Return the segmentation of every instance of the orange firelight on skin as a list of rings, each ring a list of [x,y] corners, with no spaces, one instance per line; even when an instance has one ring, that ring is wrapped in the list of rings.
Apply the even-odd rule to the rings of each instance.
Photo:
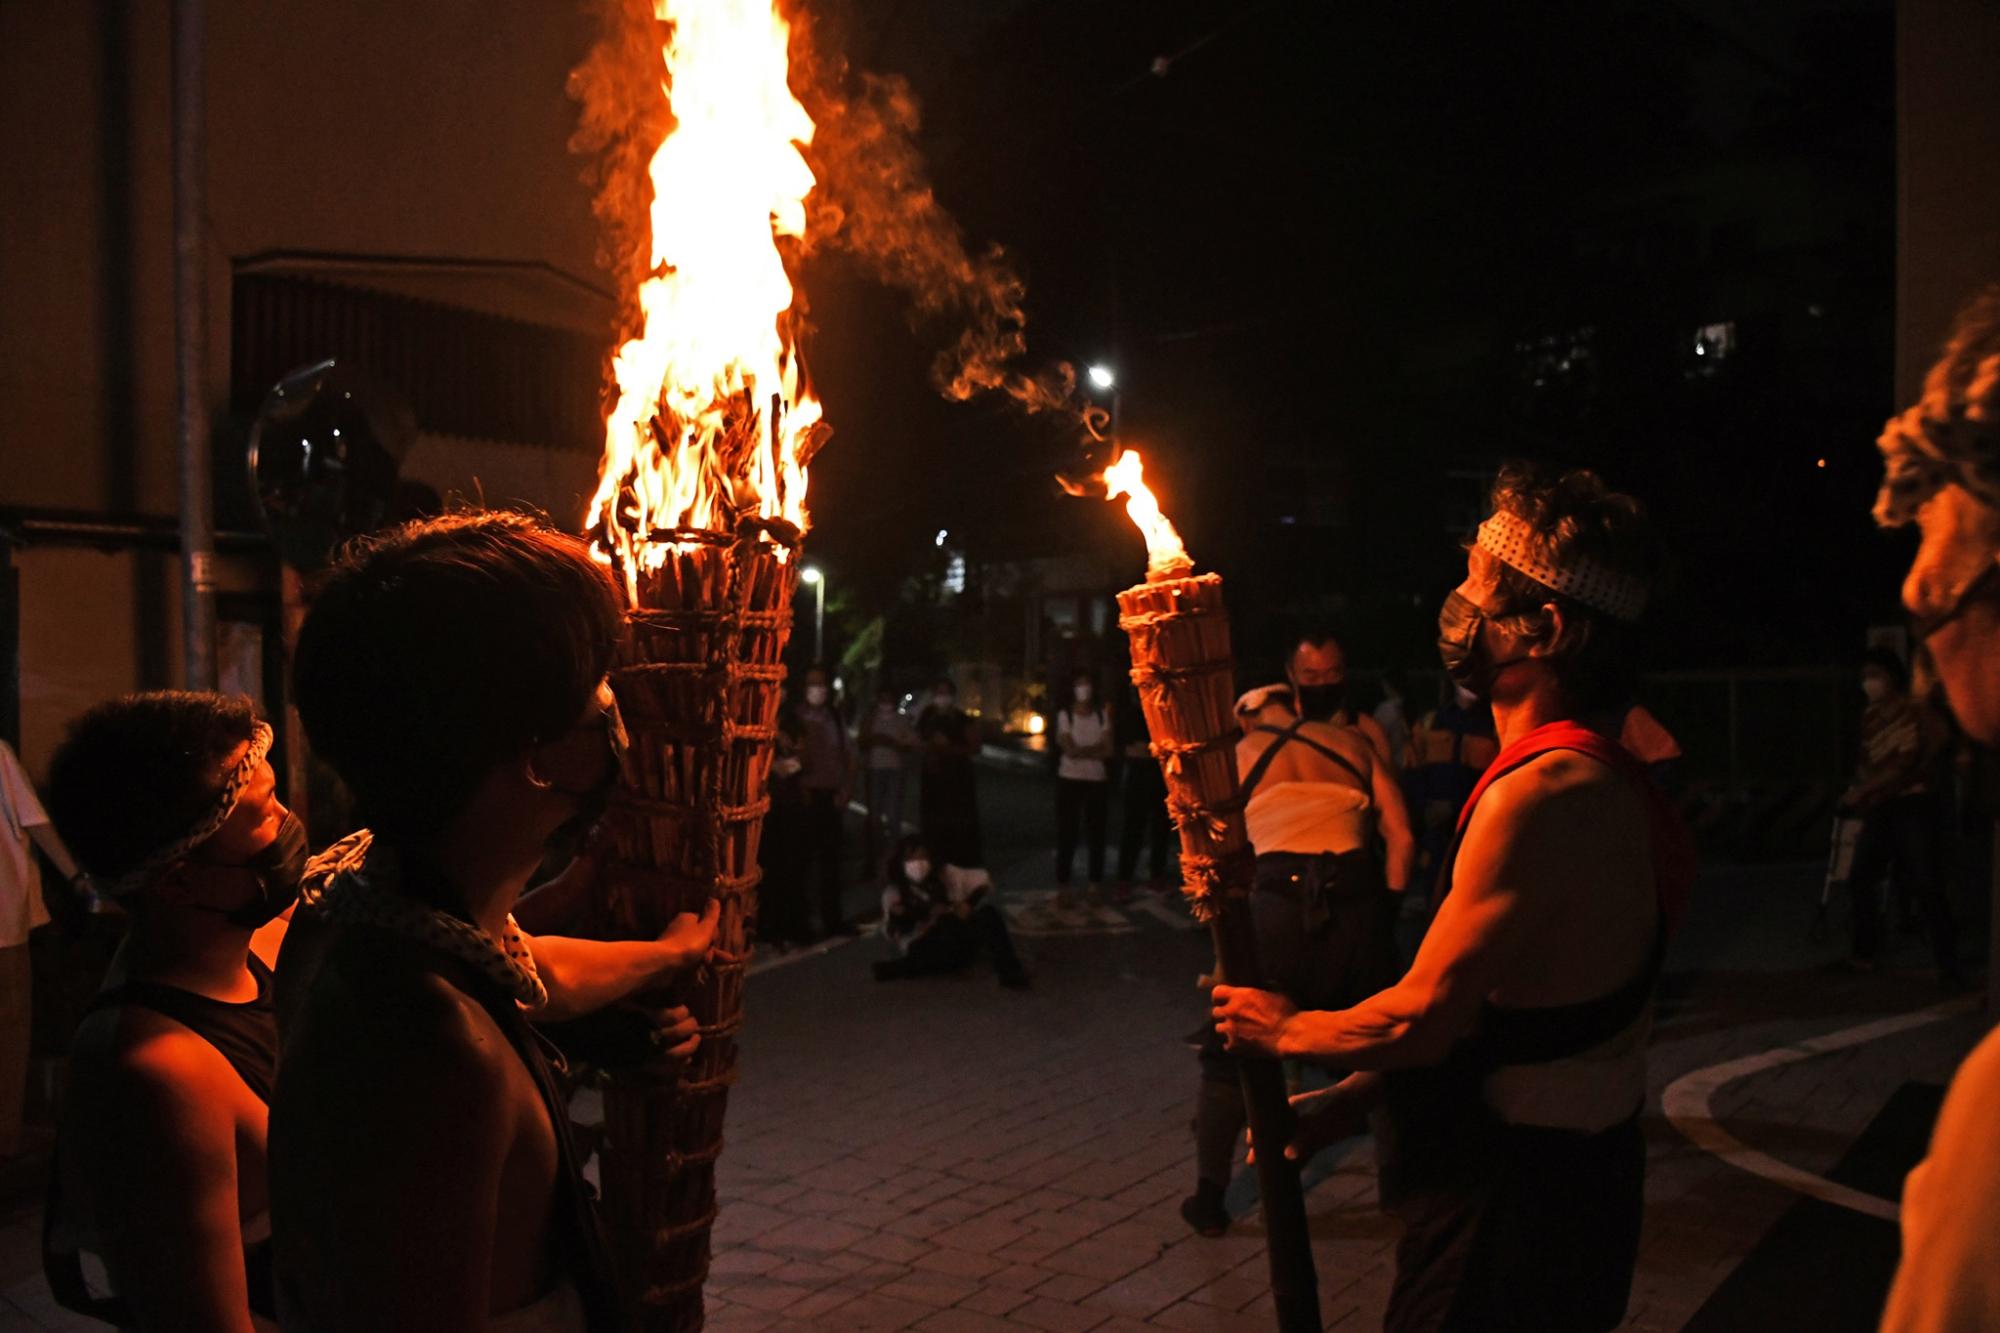
[[[1193,562],[1173,525],[1163,514],[1154,495],[1143,479],[1143,466],[1140,453],[1125,448],[1103,475],[1108,499],[1126,496],[1126,511],[1145,538],[1148,552],[1148,579],[1180,578],[1192,570]]]
[[[598,537],[598,554],[622,572],[635,598],[638,572],[661,567],[673,547],[673,529],[733,530],[743,518],[777,520],[805,529],[806,468],[822,413],[809,388],[794,338],[795,294],[777,242],[804,234],[806,197],[817,183],[801,151],[814,138],[815,124],[789,88],[789,27],[769,0],[654,0],[655,14],[670,25],[661,52],[660,76],[675,122],[651,159],[651,272],[638,291],[643,331],[618,349],[612,365],[618,395],[606,422],[605,453],[585,526]]]

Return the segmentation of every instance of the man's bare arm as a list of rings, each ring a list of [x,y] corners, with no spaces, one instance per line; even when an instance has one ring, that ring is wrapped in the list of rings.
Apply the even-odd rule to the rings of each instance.
[[[24,830],[68,882],[74,882],[80,874],[80,869],[52,824],[44,822],[25,826]]]
[[[219,1054],[192,1034],[171,1032],[144,1039],[118,1057],[96,1090],[101,1096],[90,1114],[86,1179],[110,1277],[146,1332],[197,1329],[242,1333],[251,1331],[237,1181],[235,1108],[223,1089],[232,1073]]]
[[[646,986],[706,960],[711,951],[720,909],[719,902],[711,900],[701,917],[682,912],[656,940],[603,941],[552,935],[532,936],[528,944],[549,997],[547,1007],[535,1015],[539,1019],[560,1020],[588,1013],[623,999]]]
[[[1598,817],[1599,797],[1574,783],[1574,761],[1559,755],[1537,760],[1491,787],[1467,831],[1455,864],[1453,886],[1404,980],[1347,1010],[1298,1012],[1270,993],[1218,986],[1214,995],[1219,1025],[1232,1043],[1285,1057],[1322,1061],[1351,1069],[1419,1067],[1441,1061],[1455,1042],[1473,1030],[1481,1006],[1524,941],[1533,939],[1547,915],[1559,908],[1548,893],[1521,894],[1521,887],[1562,882],[1569,833],[1579,820]]]
[[[1372,796],[1378,812],[1380,829],[1386,848],[1385,879],[1390,890],[1401,892],[1408,888],[1415,864],[1417,847],[1407,809],[1400,786],[1388,765],[1376,762],[1371,769]]]
[[[1393,772],[1397,758],[1392,754],[1386,731],[1372,715],[1364,712],[1356,714],[1355,726],[1367,740],[1376,758]]]

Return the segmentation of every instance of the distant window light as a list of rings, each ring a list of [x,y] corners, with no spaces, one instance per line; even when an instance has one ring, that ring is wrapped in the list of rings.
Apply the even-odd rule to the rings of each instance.
[[[1290,526],[1296,525],[1297,521],[1297,516],[1288,514],[1280,517],[1280,521],[1281,525]]]
[[[1696,330],[1694,341],[1696,354],[1713,357],[1718,360],[1727,358],[1736,349],[1736,325],[1732,320],[1703,325]]]
[[[1729,358],[1737,349],[1737,331],[1734,321],[1720,321],[1699,326],[1694,332],[1692,340],[1692,351],[1697,363],[1688,370],[1689,377],[1707,377],[1719,373],[1719,363]]]
[[[963,555],[955,553],[949,559],[943,583],[944,590],[953,594],[961,594],[965,591],[966,581],[966,562]]]

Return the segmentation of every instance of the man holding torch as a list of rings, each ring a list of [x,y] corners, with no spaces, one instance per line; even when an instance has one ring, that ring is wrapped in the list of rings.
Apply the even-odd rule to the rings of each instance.
[[[1636,1118],[1646,1087],[1644,1051],[1664,943],[1693,875],[1686,829],[1614,737],[1640,665],[1638,626],[1656,575],[1651,536],[1639,505],[1583,471],[1556,476],[1508,469],[1494,487],[1494,511],[1468,551],[1467,575],[1440,614],[1440,653],[1453,679],[1492,701],[1503,750],[1468,801],[1439,889],[1438,914],[1406,978],[1344,1011],[1302,1011],[1277,992],[1218,985],[1214,1013],[1229,1047],[1363,1070],[1328,1092],[1302,1097],[1298,1153],[1354,1127],[1360,1110],[1384,1103],[1383,1199],[1406,1223],[1385,1325],[1391,1330],[1595,1330],[1615,1327],[1626,1308],[1641,1223],[1644,1142]]]

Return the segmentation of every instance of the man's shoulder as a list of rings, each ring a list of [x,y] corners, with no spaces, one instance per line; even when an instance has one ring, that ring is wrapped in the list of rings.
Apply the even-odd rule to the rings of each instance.
[[[301,1005],[299,1035],[303,1046],[327,1052],[356,1051],[379,1068],[407,1070],[427,1084],[468,1077],[481,1080],[505,1071],[511,1052],[504,1034],[483,1004],[424,963],[420,945],[371,931],[368,938],[337,928]],[[294,1056],[288,1038],[287,1066]]]
[[[1536,756],[1494,780],[1480,804],[1495,814],[1523,820],[1571,820],[1596,818],[1639,810],[1631,782],[1605,762],[1575,750],[1552,750]]]
[[[233,1127],[241,1099],[256,1097],[220,1052],[204,1038],[171,1018],[137,1005],[110,1005],[86,1015],[73,1045],[71,1083],[75,1102],[109,1109],[110,1114],[87,1116],[102,1132],[164,1134],[173,1137],[201,1137]]]

